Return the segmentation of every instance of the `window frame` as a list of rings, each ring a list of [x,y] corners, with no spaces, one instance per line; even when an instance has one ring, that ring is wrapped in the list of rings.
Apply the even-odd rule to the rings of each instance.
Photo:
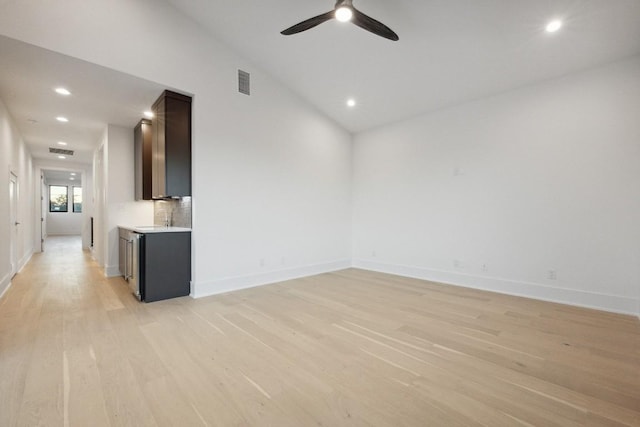
[[[82,186],[72,186],[71,194],[72,196],[72,204],[71,202],[72,208],[72,212],[75,213],[82,213],[83,204],[82,197]],[[76,211],[76,205],[75,196],[76,198],[75,190],[76,188],[80,189],[80,199],[81,199],[79,203],[80,205],[80,209]]]
[[[70,210],[68,210],[69,200],[69,187],[64,185],[49,184],[49,211],[51,213],[66,213]],[[52,187],[65,188],[66,201],[64,210],[53,210],[52,207],[53,207],[52,200]]]

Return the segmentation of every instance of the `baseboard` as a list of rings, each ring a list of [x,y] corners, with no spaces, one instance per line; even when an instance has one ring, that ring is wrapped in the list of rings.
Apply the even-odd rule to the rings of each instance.
[[[11,284],[11,272],[10,272],[4,276],[0,281],[0,301],[1,301],[4,295],[9,288]]]
[[[34,254],[33,247],[21,258],[21,259],[18,263],[18,272],[22,271],[22,270],[30,260]]]
[[[104,271],[106,277],[116,277],[121,275],[118,264],[114,266],[105,266]]]
[[[629,314],[640,317],[640,300],[632,298],[615,295],[583,291],[559,287],[553,287],[537,283],[517,281],[500,278],[471,275],[462,273],[429,269],[422,267],[388,264],[359,259],[353,259],[353,267],[373,271],[437,282],[450,285],[459,286],[495,292],[509,295],[525,297],[541,300],[589,308],[624,314]]]
[[[240,276],[223,278],[209,281],[192,282],[191,287],[191,297],[198,298],[230,292],[294,279],[345,269],[351,267],[351,260],[346,259],[336,261],[292,268],[273,271],[263,273]]]
[[[12,276],[11,272],[7,273],[0,281],[0,300],[11,286],[11,282]],[[26,265],[30,260],[33,255],[33,247],[18,261],[18,267],[17,271],[20,272]]]

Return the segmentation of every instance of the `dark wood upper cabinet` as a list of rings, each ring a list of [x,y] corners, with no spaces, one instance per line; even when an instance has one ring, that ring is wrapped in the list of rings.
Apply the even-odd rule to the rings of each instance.
[[[152,107],[154,118],[152,122],[152,173],[151,186],[152,198],[191,196],[191,97],[165,90]]]
[[[152,194],[152,121],[143,118],[136,126],[134,130],[135,164],[135,200],[152,200]]]

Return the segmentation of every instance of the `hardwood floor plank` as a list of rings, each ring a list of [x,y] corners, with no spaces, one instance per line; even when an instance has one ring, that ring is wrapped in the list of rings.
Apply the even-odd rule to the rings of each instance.
[[[17,425],[44,426],[50,424],[63,424],[63,389],[62,385],[63,363],[63,356],[62,318],[63,306],[59,292],[61,287],[57,284],[52,284],[43,290],[44,300],[41,310],[35,324],[36,332],[28,364],[28,371],[25,379],[24,390],[19,411]]]
[[[111,426],[157,426],[151,410],[146,402],[143,388],[139,383],[132,368],[119,345],[117,337],[113,332],[105,332],[90,336],[96,358],[96,362],[100,377],[100,383],[101,391],[104,396],[104,402]]]
[[[107,278],[73,237],[59,237],[47,242],[47,252],[35,255],[0,301],[0,426],[101,426],[395,426],[640,426],[640,321],[636,318],[361,270],[349,269],[195,300],[187,297],[147,304],[137,302],[122,278]]]

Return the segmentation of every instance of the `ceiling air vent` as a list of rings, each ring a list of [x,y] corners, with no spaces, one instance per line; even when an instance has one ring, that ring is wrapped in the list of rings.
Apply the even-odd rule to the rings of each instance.
[[[49,152],[52,153],[56,154],[73,156],[74,155],[74,151],[73,150],[61,149],[57,148],[49,147]]]
[[[247,72],[240,70],[238,70],[238,76],[239,92],[248,95],[250,95],[250,74]]]

